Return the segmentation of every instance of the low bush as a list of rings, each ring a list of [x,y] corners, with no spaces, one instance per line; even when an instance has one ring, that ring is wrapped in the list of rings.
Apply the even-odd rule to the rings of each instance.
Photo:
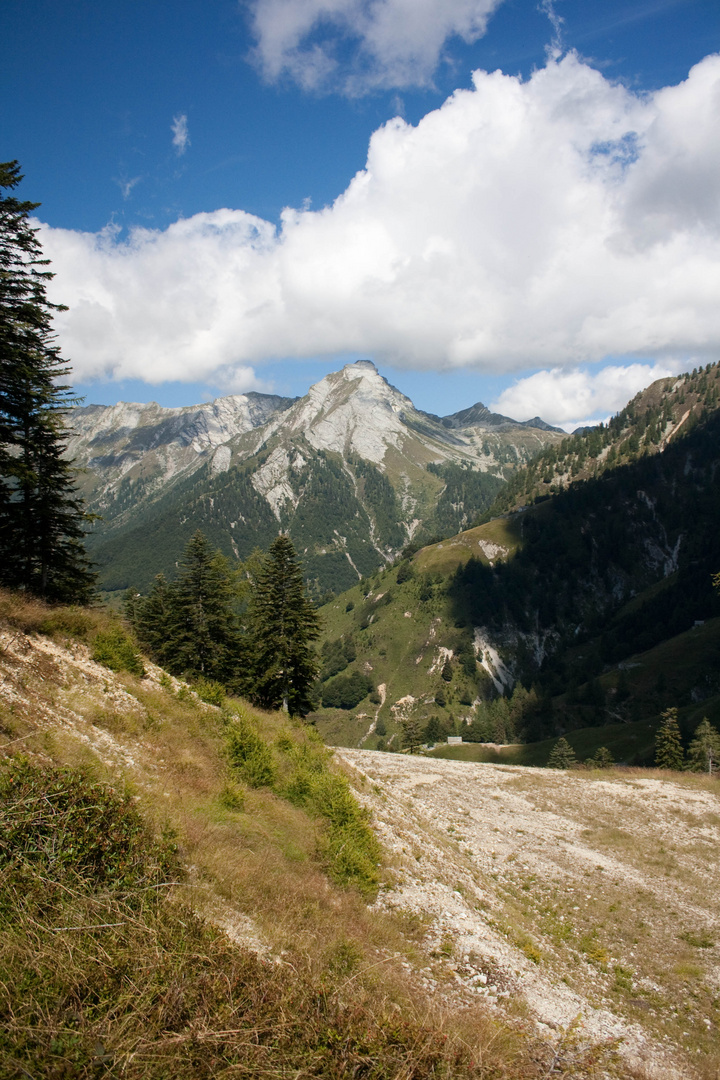
[[[97,633],[93,642],[92,659],[114,671],[126,671],[139,677],[144,676],[145,670],[135,643],[122,627],[118,625],[107,630]]]
[[[218,682],[202,678],[193,683],[193,688],[201,700],[206,703],[212,705],[222,708],[225,703],[226,695],[223,685]]]
[[[148,833],[131,796],[95,782],[86,770],[40,768],[19,757],[0,763],[0,867],[11,867],[16,875],[31,867],[32,875],[45,874],[57,879],[69,871],[98,887],[127,890],[145,887],[179,871],[174,845],[170,842],[160,843]]]
[[[245,717],[236,717],[231,724],[228,737],[228,756],[231,765],[238,770],[245,781],[252,787],[272,786],[276,773],[271,750],[251,723]]]
[[[287,757],[291,770],[279,792],[312,815],[323,820],[325,827],[320,840],[320,852],[327,866],[329,874],[338,884],[355,886],[365,896],[373,895],[379,885],[380,846],[370,826],[368,814],[357,802],[344,775],[330,770],[327,750],[321,745],[304,744],[293,748]]]

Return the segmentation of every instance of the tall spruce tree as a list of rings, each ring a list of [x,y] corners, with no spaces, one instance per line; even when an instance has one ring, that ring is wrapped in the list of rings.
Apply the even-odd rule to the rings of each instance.
[[[313,643],[319,635],[317,613],[307,597],[296,552],[289,537],[281,534],[271,545],[256,579],[249,611],[250,642],[248,694],[255,703],[269,709],[284,708],[293,715],[304,716],[313,708],[310,690],[319,670]]]
[[[18,161],[0,163],[0,582],[7,586],[24,589],[50,600],[86,602],[93,596],[95,578],[83,546],[84,508],[76,492],[73,467],[65,457],[66,443],[65,412],[74,400],[61,380],[68,372],[53,341],[52,312],[63,309],[47,300],[46,285],[53,278],[28,215],[40,204],[19,200],[9,193],[22,181]]]
[[[192,677],[202,677],[224,683],[230,682],[238,662],[240,645],[238,628],[232,608],[234,593],[231,573],[226,560],[219,550],[213,550],[202,532],[198,530],[190,540],[183,554],[179,576],[170,591],[171,626],[169,632],[173,653],[171,670],[184,673]]]
[[[177,620],[173,591],[163,575],[159,574],[155,578],[147,597],[142,597],[134,592],[125,600],[124,613],[131,623],[140,642],[157,663],[171,672],[175,670],[174,664],[176,652],[173,636],[176,630]]]
[[[678,720],[678,711],[676,707],[670,707],[661,714],[662,722],[656,736],[656,743],[655,764],[662,769],[682,770],[684,763],[684,751],[682,745]]]

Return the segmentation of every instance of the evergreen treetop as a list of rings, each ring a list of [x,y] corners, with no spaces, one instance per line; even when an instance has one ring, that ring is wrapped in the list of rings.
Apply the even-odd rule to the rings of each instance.
[[[710,775],[717,770],[720,760],[720,734],[709,721],[705,716],[696,729],[694,738],[690,744],[688,751],[688,759],[689,767],[701,771],[707,771]]]
[[[174,646],[177,666],[191,677],[201,677],[226,683],[231,679],[238,660],[239,633],[232,607],[234,596],[232,577],[225,557],[218,551],[213,550],[202,532],[198,530],[188,543],[182,558],[180,573],[174,585],[172,600]]]
[[[422,722],[419,717],[409,717],[403,724],[402,740],[403,746],[409,750],[411,754],[418,752],[424,741],[425,733],[423,729]]]
[[[147,597],[130,596],[125,612],[131,620],[140,641],[160,664],[173,674],[216,681],[225,685],[236,679],[242,645],[240,632],[233,609],[235,594],[233,576],[222,553],[211,548],[202,532],[198,530],[188,543],[182,557],[178,578],[170,585],[161,574],[157,576]]]

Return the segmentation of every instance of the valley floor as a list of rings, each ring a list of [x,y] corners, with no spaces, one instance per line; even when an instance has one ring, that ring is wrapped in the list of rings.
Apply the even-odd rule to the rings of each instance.
[[[452,966],[454,981],[437,983],[432,969],[425,969],[425,986],[463,1002],[482,997],[500,1009],[524,1009],[548,1030],[567,1032],[567,1040],[617,1041],[620,1055],[657,1077],[716,1076],[720,1057],[720,923],[717,900],[720,841],[720,801],[717,781],[681,774],[668,779],[648,772],[579,773],[444,760],[339,748],[335,755],[353,772],[359,796],[371,811],[380,838],[396,859],[396,884],[381,894],[377,907],[404,910],[424,923],[429,949]]]

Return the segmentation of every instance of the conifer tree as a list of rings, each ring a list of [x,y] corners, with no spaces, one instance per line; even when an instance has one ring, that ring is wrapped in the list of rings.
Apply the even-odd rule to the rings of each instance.
[[[690,744],[688,751],[688,759],[690,767],[699,771],[707,771],[710,775],[716,770],[720,761],[720,734],[709,721],[705,716],[696,729],[694,738]]]
[[[570,768],[576,761],[576,756],[574,751],[570,745],[564,737],[560,737],[550,753],[547,767],[551,768],[564,769]]]
[[[232,608],[233,584],[227,561],[220,552],[211,548],[203,533],[199,529],[190,540],[182,556],[180,573],[170,592],[169,607],[171,614],[170,636],[174,654],[172,662],[175,669],[192,677],[202,677],[224,683],[229,681],[237,664],[239,655],[239,633]]]
[[[593,758],[589,759],[587,763],[592,767],[601,769],[606,768],[610,768],[615,763],[613,754],[607,747],[601,746],[596,752]]]
[[[313,643],[319,635],[317,612],[307,598],[298,559],[289,536],[280,535],[271,545],[256,579],[249,611],[249,695],[255,703],[269,709],[284,708],[293,715],[305,716],[313,707],[311,688],[318,675],[318,663]]]
[[[163,574],[158,574],[146,598],[134,593],[131,597],[127,597],[124,608],[126,617],[130,620],[140,643],[161,666],[172,672],[176,670],[174,660],[176,654],[174,636],[177,621],[172,587],[168,583]]]
[[[411,717],[403,722],[403,737],[402,735],[403,746],[410,750],[410,753],[417,753],[424,741],[424,731],[420,720],[416,717]]]
[[[655,763],[658,768],[677,770],[682,770],[684,763],[684,755],[678,722],[678,711],[676,707],[670,707],[661,714],[662,722],[656,736],[656,744]]]
[[[428,743],[435,743],[440,739],[441,729],[438,715],[432,714],[425,725],[424,735]],[[379,732],[378,727],[376,727],[377,734],[385,734],[385,732]]]
[[[0,582],[11,587],[25,589],[49,600],[87,602],[94,596],[94,577],[83,544],[84,509],[75,489],[73,468],[65,456],[67,434],[63,413],[75,402],[61,381],[68,371],[53,343],[52,312],[63,309],[47,300],[46,285],[53,278],[28,215],[40,205],[0,193]],[[0,164],[0,192],[14,189],[22,179],[17,161]]]

